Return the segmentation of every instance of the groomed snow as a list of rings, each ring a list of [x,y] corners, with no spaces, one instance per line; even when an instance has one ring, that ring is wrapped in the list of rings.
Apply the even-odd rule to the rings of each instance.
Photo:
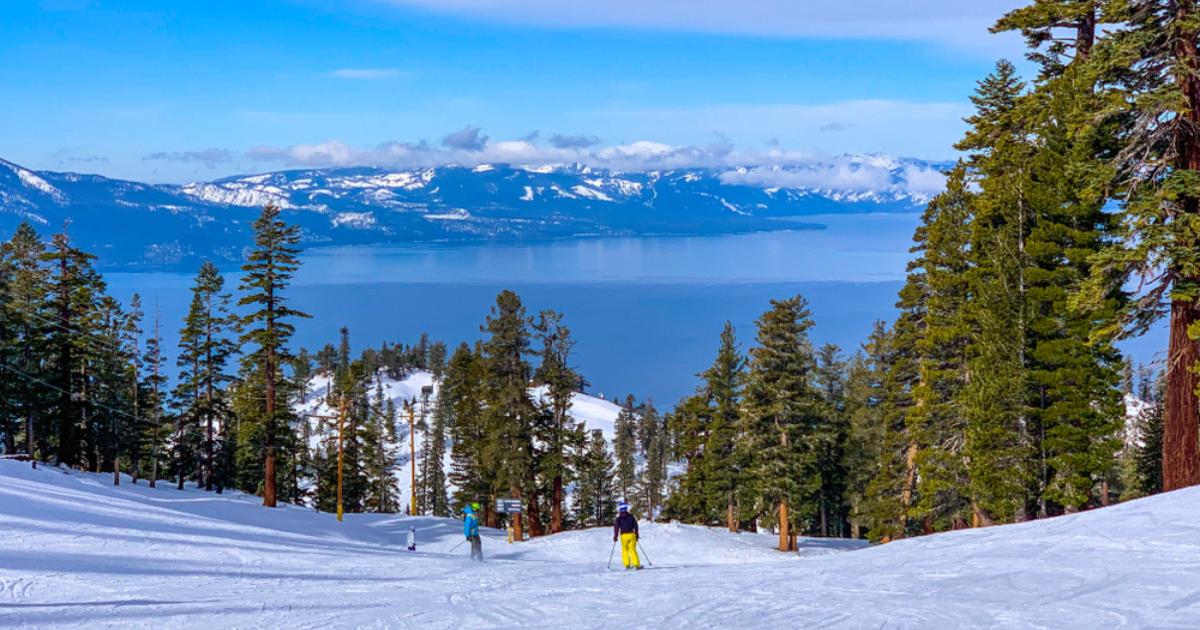
[[[377,627],[567,627],[1108,628],[1194,628],[1200,626],[1200,529],[1197,521],[1200,487],[1052,520],[911,539],[877,547],[836,554],[855,543],[802,539],[802,555],[771,552],[773,537],[675,525],[644,525],[643,545],[654,568],[635,574],[605,570],[612,539],[606,529],[572,532],[517,545],[505,545],[497,532],[485,532],[485,564],[467,560],[458,522],[441,519],[351,514],[340,525],[329,515],[293,507],[263,509],[254,497],[128,484],[112,488],[110,477],[0,461],[0,627]],[[405,552],[401,546],[409,525],[419,528],[419,552]]]

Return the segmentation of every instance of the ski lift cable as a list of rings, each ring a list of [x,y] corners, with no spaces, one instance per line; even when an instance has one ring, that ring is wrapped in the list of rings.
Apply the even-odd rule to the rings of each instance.
[[[77,396],[73,392],[63,389],[59,386],[25,372],[16,369],[16,367],[0,362],[0,367],[32,382],[44,385],[51,389],[59,392],[59,394],[65,394],[73,399]],[[140,418],[137,416],[114,407],[110,407],[103,403],[89,400],[83,400],[85,402],[117,414],[123,415],[136,421]]]
[[[77,335],[87,343],[99,342],[102,340],[95,336],[89,335],[75,327],[44,317],[35,313],[21,311],[17,309],[11,304],[4,304],[20,315],[34,318],[49,326],[59,329],[68,333]],[[109,347],[120,350],[121,348],[119,342],[113,342]]]

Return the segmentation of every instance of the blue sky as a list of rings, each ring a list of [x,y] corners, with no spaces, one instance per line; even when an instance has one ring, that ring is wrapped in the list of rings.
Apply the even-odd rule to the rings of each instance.
[[[992,19],[1019,2],[1004,0],[852,0],[841,4],[803,0],[607,0],[585,4],[555,0],[192,0],[6,0],[0,10],[0,157],[35,168],[82,171],[149,181],[180,181],[306,165],[393,164],[470,160],[545,161],[583,156],[630,162],[668,154],[681,161],[766,161],[852,152],[879,152],[938,159],[951,157],[972,88],[998,58],[1021,55],[1017,38],[986,34]]]

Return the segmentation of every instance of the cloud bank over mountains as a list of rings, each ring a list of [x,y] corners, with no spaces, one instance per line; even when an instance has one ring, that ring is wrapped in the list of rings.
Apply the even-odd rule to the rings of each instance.
[[[711,143],[700,145],[676,145],[646,140],[603,146],[598,137],[584,134],[552,133],[544,144],[536,132],[517,140],[492,140],[479,126],[469,125],[442,136],[438,143],[389,141],[370,146],[355,146],[338,140],[286,146],[258,146],[235,156],[259,165],[263,170],[286,169],[319,169],[335,167],[375,167],[389,169],[408,169],[452,165],[472,167],[488,164],[507,164],[534,167],[578,164],[617,171],[640,172],[704,168],[720,172],[721,182],[766,187],[869,191],[887,188],[898,168],[903,171],[904,188],[917,195],[932,195],[942,189],[945,179],[939,168],[924,162],[912,165],[883,154],[854,154],[832,155],[790,150],[771,144],[763,148],[740,148],[719,133]],[[145,156],[145,160],[192,161],[212,168],[234,160],[235,153],[220,148],[190,151],[160,152]]]

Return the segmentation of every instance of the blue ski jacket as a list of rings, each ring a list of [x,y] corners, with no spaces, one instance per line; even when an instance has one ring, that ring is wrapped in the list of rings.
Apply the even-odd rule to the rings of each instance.
[[[464,537],[469,538],[479,535],[479,526],[477,517],[472,510],[464,515]]]

